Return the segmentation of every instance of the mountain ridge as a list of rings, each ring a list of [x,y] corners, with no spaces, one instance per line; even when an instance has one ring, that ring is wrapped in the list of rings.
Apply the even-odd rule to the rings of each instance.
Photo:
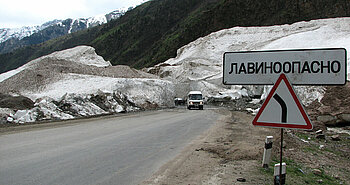
[[[33,26],[24,26],[20,28],[0,28],[0,54],[8,53],[18,48],[27,46],[32,45],[39,44],[48,40],[85,29],[97,26],[109,22],[114,19],[118,18],[125,14],[125,12],[133,8],[131,7],[127,8],[121,8],[113,11],[107,14],[94,16],[87,18],[80,18],[74,19],[70,18],[63,20],[56,20],[49,21],[41,25]]]

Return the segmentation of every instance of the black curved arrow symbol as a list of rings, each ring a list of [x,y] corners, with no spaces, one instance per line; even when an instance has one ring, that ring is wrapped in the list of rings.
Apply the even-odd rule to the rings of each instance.
[[[287,108],[286,104],[281,97],[277,94],[276,94],[272,97],[280,104],[282,111],[282,117],[281,119],[282,123],[286,123],[287,121]]]

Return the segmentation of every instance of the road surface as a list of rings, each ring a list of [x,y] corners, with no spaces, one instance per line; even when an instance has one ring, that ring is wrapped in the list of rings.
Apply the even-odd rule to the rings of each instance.
[[[10,185],[67,184],[77,185],[100,184],[137,184],[150,176],[161,166],[173,158],[193,140],[215,123],[220,116],[212,110],[201,111],[197,110],[174,109],[168,110],[136,113],[113,117],[74,121],[50,128],[43,128],[21,131],[9,134],[0,134],[0,185]]]

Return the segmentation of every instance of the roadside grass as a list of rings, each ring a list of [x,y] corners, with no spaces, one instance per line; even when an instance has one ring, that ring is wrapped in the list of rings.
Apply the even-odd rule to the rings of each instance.
[[[345,155],[343,150],[341,150],[342,146],[349,146],[350,144],[350,139],[345,139],[349,136],[346,134],[339,134],[342,139],[339,141],[332,141],[332,139],[327,139],[327,141],[323,140],[318,140],[314,137],[308,137],[307,134],[299,133],[294,134],[301,139],[312,141],[309,145],[302,148],[304,152],[308,152],[315,155],[329,155],[329,153],[331,153],[346,160],[350,160],[346,153]],[[327,138],[330,138],[330,135],[326,135]],[[321,144],[322,145],[323,145],[322,149],[320,149]]]
[[[300,185],[309,184],[325,184],[329,185],[338,184],[347,184],[346,179],[342,179],[337,178],[333,175],[329,174],[329,171],[336,170],[345,176],[350,173],[349,172],[346,167],[350,159],[347,152],[350,141],[348,134],[340,134],[340,140],[336,141],[330,139],[333,134],[326,134],[326,139],[317,139],[314,135],[310,135],[306,133],[300,132],[296,132],[295,135],[300,139],[306,140],[310,142],[306,145],[300,146],[301,151],[308,156],[314,156],[315,160],[322,160],[326,156],[332,156],[325,158],[329,160],[334,160],[334,163],[338,163],[339,161],[343,161],[345,166],[343,167],[336,167],[324,166],[320,168],[318,172],[313,171],[316,169],[311,168],[309,164],[304,163],[295,158],[291,158],[283,156],[283,160],[287,165],[286,184],[296,184]],[[260,172],[269,178],[273,180],[274,169],[274,165],[279,163],[279,156],[273,156],[268,169],[259,168]],[[272,180],[271,184],[274,182]]]
[[[301,139],[303,139],[307,141],[312,140],[310,141],[314,141],[317,139],[313,137],[310,137],[310,135],[306,133],[300,132],[296,132],[295,135]]]
[[[307,184],[314,185],[319,184],[336,185],[340,183],[333,177],[327,174],[323,171],[321,169],[321,174],[317,174],[317,175],[312,172],[312,169],[308,168],[301,164],[294,161],[294,160],[287,158],[282,159],[284,160],[282,161],[286,163],[287,172],[286,173],[286,185],[290,184],[301,185]],[[274,171],[274,165],[279,163],[279,161],[277,158],[273,158],[270,164],[268,169],[260,168],[260,172],[265,175],[271,177],[271,179],[273,179]],[[271,184],[273,183],[272,181]]]

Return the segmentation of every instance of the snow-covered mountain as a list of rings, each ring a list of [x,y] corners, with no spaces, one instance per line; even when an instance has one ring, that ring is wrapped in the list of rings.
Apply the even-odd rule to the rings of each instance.
[[[22,39],[40,31],[48,27],[52,26],[63,25],[63,21],[71,20],[70,31],[75,30],[73,31],[77,31],[80,29],[74,29],[78,27],[84,28],[88,28],[103,24],[108,22],[114,19],[116,19],[125,14],[125,12],[131,9],[133,7],[129,7],[131,8],[125,9],[126,8],[119,9],[104,15],[98,15],[93,17],[85,18],[73,19],[59,20],[55,20],[47,22],[41,25],[33,26],[26,26],[19,28],[0,28],[0,43],[4,42],[9,39],[14,38],[21,40]]]
[[[47,40],[59,37],[60,36],[96,26],[106,23],[114,19],[116,19],[125,14],[129,10],[133,8],[131,7],[129,8],[125,8],[119,9],[104,15],[98,15],[93,17],[85,18],[73,19],[59,20],[55,20],[47,22],[39,26],[26,26],[19,28],[0,28],[0,53],[7,53],[19,47],[22,47],[27,45],[38,44]]]
[[[12,38],[19,39],[19,40],[38,32],[39,31],[44,29],[49,26],[48,24],[44,24],[41,26],[26,26],[19,28],[0,28],[0,43],[4,42]]]

